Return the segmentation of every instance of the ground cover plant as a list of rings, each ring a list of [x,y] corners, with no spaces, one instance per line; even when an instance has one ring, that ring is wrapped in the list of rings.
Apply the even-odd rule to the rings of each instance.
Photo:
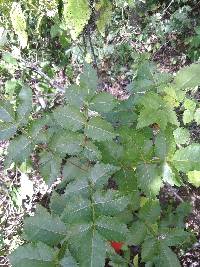
[[[147,54],[140,54],[137,47],[133,54],[128,43],[119,47],[116,62],[122,65],[125,61],[130,72],[124,71],[128,83],[120,100],[102,87],[103,73],[101,67],[110,54],[102,45],[108,35],[109,24],[116,26],[116,22],[121,20],[121,16],[126,16],[126,10],[155,10],[161,6],[154,0],[147,7],[140,1],[90,1],[84,0],[78,1],[65,1],[26,1],[6,3],[2,1],[1,54],[1,73],[3,88],[0,103],[0,140],[9,142],[4,159],[4,169],[25,173],[37,171],[49,188],[47,202],[38,201],[36,208],[31,215],[24,218],[22,229],[19,229],[21,238],[20,244],[11,249],[8,258],[12,267],[64,266],[100,267],[107,266],[182,266],[179,260],[180,254],[197,242],[194,232],[184,224],[192,209],[192,205],[177,194],[175,189],[189,185],[198,188],[200,184],[200,147],[199,140],[192,140],[188,125],[200,125],[200,104],[193,96],[198,93],[200,66],[198,62],[182,68],[175,74],[160,72]],[[178,202],[160,201],[163,188],[169,190]],[[113,80],[117,71],[124,72],[120,67],[109,74]],[[3,234],[0,246],[3,246]]]

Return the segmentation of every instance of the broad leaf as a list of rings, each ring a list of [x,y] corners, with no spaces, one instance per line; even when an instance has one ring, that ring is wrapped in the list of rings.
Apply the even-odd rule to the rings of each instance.
[[[93,184],[97,185],[101,187],[107,182],[111,175],[115,173],[115,172],[119,170],[119,167],[114,166],[109,164],[98,163],[91,169],[90,173],[89,178]]]
[[[122,223],[120,223],[117,219],[113,217],[104,216],[99,218],[96,221],[96,228],[99,233],[105,238],[108,240],[113,240],[118,242],[126,240],[126,239],[128,235],[128,230],[126,225]]]
[[[158,201],[156,200],[149,200],[142,206],[138,214],[139,218],[144,222],[150,223],[151,224],[155,223],[158,219],[161,213],[161,209]]]
[[[26,20],[22,10],[21,7],[20,3],[14,2],[13,1],[12,7],[10,12],[10,16],[13,28],[15,33],[17,34],[20,44],[21,47],[24,48],[27,46],[28,38],[26,30]]]
[[[158,166],[154,164],[142,164],[137,167],[137,173],[138,181],[138,185],[145,194],[150,197],[156,197],[158,194],[163,184],[162,185],[161,175]]]
[[[128,238],[128,243],[131,245],[140,245],[144,240],[146,236],[148,230],[144,223],[138,220],[139,221],[133,222],[133,223],[130,229],[128,230],[130,230],[130,234]]]
[[[76,39],[78,36],[82,31],[84,27],[87,23],[90,17],[91,12],[88,1],[86,0],[78,0],[80,1],[74,0],[70,0],[64,3],[64,12],[63,12],[66,25],[70,30],[71,35],[73,39]]]
[[[167,246],[162,243],[160,245],[160,266],[165,267],[181,267],[180,263],[175,253]]]
[[[31,111],[32,111],[32,90],[27,86],[23,86],[19,93],[17,100],[17,110],[16,108],[17,116],[17,121],[22,125],[27,123],[27,120],[29,116]]]
[[[68,224],[77,223],[81,221],[92,221],[92,215],[91,202],[87,199],[85,199],[77,195],[77,196],[70,198],[67,195],[68,200],[66,204],[66,206],[61,216],[61,218],[64,222]]]
[[[0,123],[0,140],[7,140],[9,139],[16,133],[17,129],[17,125],[10,123]]]
[[[60,262],[61,266],[62,267],[78,267],[78,265],[73,257],[68,253],[68,254],[64,256]]]
[[[155,255],[156,255],[158,248],[158,241],[156,239],[152,238],[147,238],[149,239],[146,239],[142,245],[142,249],[141,253],[142,261],[146,262],[147,261],[151,260],[154,256]]]
[[[68,105],[66,106],[62,106],[57,108],[53,113],[54,117],[57,122],[62,128],[74,131],[77,131],[83,128],[83,127],[86,122],[86,121],[83,114],[76,108]]]
[[[96,23],[99,31],[102,35],[103,37],[105,34],[105,29],[108,23],[111,21],[112,17],[112,4],[107,0],[101,0],[100,3],[96,4],[96,9],[100,14]]]
[[[88,137],[98,141],[103,141],[112,140],[116,135],[114,132],[114,130],[111,124],[99,117],[94,117],[90,119],[86,127],[85,132],[85,133]]]
[[[93,203],[95,210],[96,213],[102,215],[100,214],[106,215],[113,216],[118,214],[126,208],[129,203],[129,198],[125,196],[120,196],[118,192],[110,190],[105,193],[105,194],[97,192],[94,195],[93,199],[94,203]]]
[[[175,228],[169,229],[169,228],[165,230],[167,231],[161,231],[163,232],[160,235],[160,237],[164,238],[162,240],[163,243],[168,246],[176,246],[181,245],[186,242],[190,240],[191,234],[183,229],[179,228]]]
[[[50,152],[47,152],[45,151],[40,153],[39,167],[40,171],[41,174],[48,185],[51,185],[60,175],[61,166],[62,160],[59,156]]]
[[[46,209],[41,206],[38,206],[36,214],[32,217],[26,218],[24,222],[24,229],[25,237],[27,240],[36,242],[40,241],[48,245],[53,246],[58,244],[61,240],[65,238],[66,232],[66,228],[65,224],[61,221],[59,217],[54,217],[49,214]]]
[[[23,135],[20,135],[22,136],[17,137],[11,141],[11,142],[8,148],[8,153],[5,162],[5,166],[8,167],[14,162],[17,163],[21,163],[28,159],[32,151],[33,147],[32,140]]]
[[[193,64],[191,65],[186,67],[180,70],[177,74],[174,81],[176,86],[180,89],[188,89],[193,88],[199,85],[200,83],[200,74],[199,76],[200,70],[200,64]]]
[[[15,120],[15,113],[13,107],[8,101],[0,100],[0,121],[7,122],[14,122]]]
[[[84,157],[91,161],[96,161],[101,160],[102,156],[100,151],[99,151],[98,147],[91,142],[89,141],[88,143],[88,140],[84,147],[83,152]]]
[[[72,249],[76,250],[77,257],[80,263],[80,267],[89,267],[87,266],[94,267],[104,267],[105,263],[106,250],[105,243],[104,239],[101,236],[94,228],[88,228],[86,232],[82,233],[80,233],[80,236],[74,237],[72,248]]]
[[[117,104],[117,100],[109,93],[105,92],[100,92],[102,93],[97,94],[90,102],[89,108],[92,110],[96,111],[100,113],[105,113],[109,112],[115,108]]]
[[[200,187],[200,171],[193,170],[195,171],[190,171],[187,173],[188,177],[189,184],[190,183],[192,184],[196,187]]]
[[[199,108],[195,111],[194,118],[194,119],[198,126],[199,124],[200,126],[200,108]]]
[[[81,152],[82,150],[82,146],[84,142],[84,135],[76,133],[64,131],[60,131],[59,133],[54,135],[51,140],[50,144],[50,148],[62,157],[63,157],[67,154],[71,155],[75,155]]]
[[[27,244],[17,248],[9,257],[9,259],[13,267],[39,267],[37,266],[44,267],[56,267],[56,263],[54,262],[55,256],[55,250],[40,242],[36,244]]]
[[[176,143],[177,144],[187,144],[190,140],[190,134],[188,130],[184,128],[177,128],[173,133]]]
[[[195,144],[195,143],[183,148],[181,148],[175,152],[173,159],[173,163],[177,169],[177,170],[185,172],[196,170],[200,171],[200,144]]]

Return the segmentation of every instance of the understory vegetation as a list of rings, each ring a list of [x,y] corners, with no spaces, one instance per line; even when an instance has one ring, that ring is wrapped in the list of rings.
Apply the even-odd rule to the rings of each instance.
[[[199,266],[200,252],[200,210],[199,206],[200,192],[200,62],[200,23],[199,19],[200,1],[178,0],[171,1],[117,0],[50,0],[7,1],[1,0],[0,8],[0,149],[0,265],[15,267],[131,267],[135,266],[160,267]]]

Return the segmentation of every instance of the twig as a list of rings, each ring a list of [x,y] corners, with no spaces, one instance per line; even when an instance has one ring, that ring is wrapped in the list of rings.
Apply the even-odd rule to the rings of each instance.
[[[170,7],[174,1],[175,0],[172,0],[166,8],[167,9],[164,9],[162,16],[163,18],[164,15]]]
[[[42,69],[37,66],[36,65],[35,63],[31,63],[24,61],[26,60],[20,59],[20,63],[21,61],[25,66],[25,67],[30,69],[41,76],[42,77],[53,87],[60,92],[63,93],[65,92],[65,88],[64,88],[60,86],[47,75],[42,71]]]
[[[94,49],[92,42],[91,35],[90,27],[87,28],[87,33],[90,46],[90,47],[92,54],[94,62],[94,67],[96,68],[97,74],[99,77],[99,72],[97,63],[97,59]]]
[[[180,202],[184,202],[184,199],[183,201],[182,197],[179,196],[176,192],[174,188],[168,183],[166,183],[167,186],[169,190]]]

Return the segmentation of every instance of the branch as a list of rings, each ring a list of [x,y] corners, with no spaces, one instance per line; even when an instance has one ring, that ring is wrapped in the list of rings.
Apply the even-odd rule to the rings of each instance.
[[[43,70],[34,63],[30,63],[25,61],[26,60],[20,59],[20,63],[21,61],[25,66],[25,67],[30,69],[34,72],[38,74],[43,78],[54,88],[58,91],[62,93],[66,92],[65,91],[65,88],[60,86],[47,75],[43,72]]]

